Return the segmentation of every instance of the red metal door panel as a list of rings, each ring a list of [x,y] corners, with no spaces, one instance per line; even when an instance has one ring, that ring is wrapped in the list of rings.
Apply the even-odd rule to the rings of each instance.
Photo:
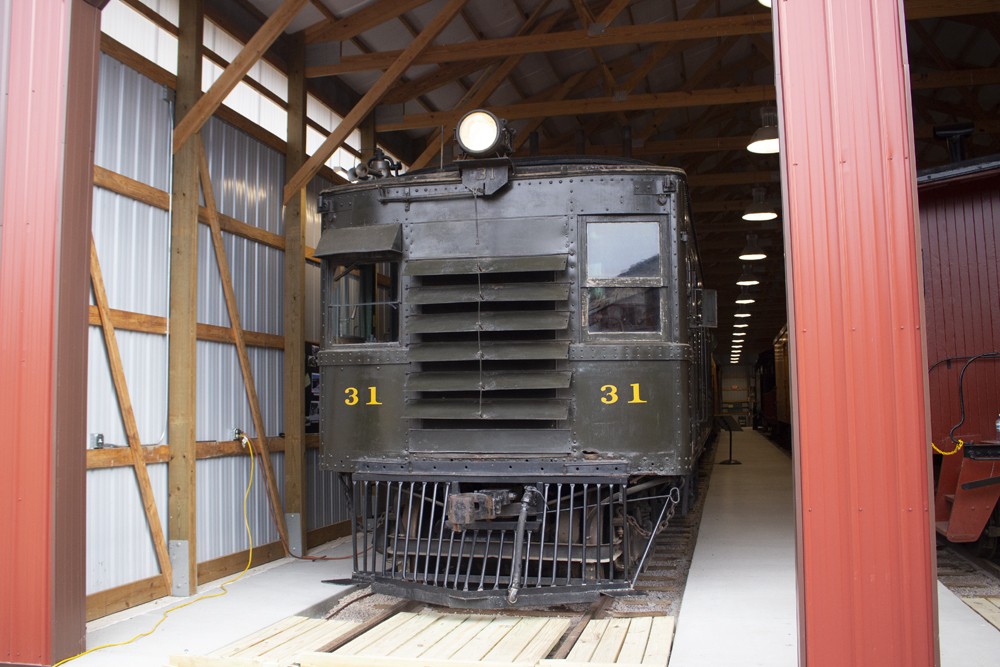
[[[901,1],[894,0],[775,1],[786,242],[795,431],[801,664],[813,667],[930,667],[937,660],[928,442],[925,415],[926,378],[912,146],[912,131]]]
[[[83,650],[85,631],[85,483],[88,265],[93,167],[93,142],[100,13],[82,0],[19,0],[11,3],[7,107],[4,150],[2,243],[0,254],[0,459],[0,663],[49,664]]]

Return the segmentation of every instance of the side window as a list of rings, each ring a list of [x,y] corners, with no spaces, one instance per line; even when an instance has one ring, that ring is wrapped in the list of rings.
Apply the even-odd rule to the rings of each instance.
[[[660,223],[656,222],[637,222],[591,222],[587,224],[587,268],[586,291],[588,333],[595,334],[638,333],[656,333],[661,331],[661,294],[662,280]]]
[[[335,345],[396,342],[399,338],[399,262],[382,262],[370,264],[357,264],[339,267],[331,273],[331,283],[327,286],[329,297],[327,311],[326,334],[328,344]]]

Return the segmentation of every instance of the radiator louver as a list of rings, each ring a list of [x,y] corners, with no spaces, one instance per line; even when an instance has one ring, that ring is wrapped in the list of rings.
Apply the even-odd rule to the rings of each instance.
[[[409,357],[417,370],[409,374],[405,388],[407,401],[404,417],[419,420],[420,429],[461,428],[465,429],[556,428],[568,418],[569,400],[559,395],[571,385],[572,373],[564,368],[570,350],[568,341],[570,280],[566,274],[568,255],[412,260],[404,267],[404,274],[415,279],[404,295],[404,302],[417,308],[406,317],[406,333],[411,336]]]

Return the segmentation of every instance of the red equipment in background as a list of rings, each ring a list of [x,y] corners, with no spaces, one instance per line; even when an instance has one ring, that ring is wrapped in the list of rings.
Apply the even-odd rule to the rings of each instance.
[[[922,172],[918,178],[928,356],[932,443],[942,456],[935,501],[937,531],[952,542],[976,542],[979,555],[989,557],[996,551],[1000,529],[1000,449],[995,426],[1000,410],[1000,357],[989,354],[1000,351],[1000,235],[996,232],[1000,219],[1000,155],[955,163]],[[972,444],[959,447],[953,438]]]

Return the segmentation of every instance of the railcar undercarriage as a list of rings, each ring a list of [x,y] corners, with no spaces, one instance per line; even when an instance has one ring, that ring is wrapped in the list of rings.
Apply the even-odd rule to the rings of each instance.
[[[374,591],[446,606],[483,609],[591,601],[603,594],[618,595],[630,592],[647,559],[652,542],[679,508],[687,478],[650,476],[568,477],[542,477],[499,482],[496,477],[420,477],[356,473],[341,476],[354,522],[354,582],[371,584]]]

